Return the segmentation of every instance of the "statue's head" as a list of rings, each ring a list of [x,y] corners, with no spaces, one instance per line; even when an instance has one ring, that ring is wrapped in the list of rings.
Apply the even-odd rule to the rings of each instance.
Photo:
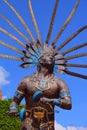
[[[60,73],[63,73],[62,69],[63,70],[64,70],[67,68],[64,66],[61,65],[66,63],[65,62],[65,61],[61,54],[59,54],[56,50],[55,46],[50,45],[49,47],[47,44],[45,44],[42,46],[37,42],[38,43],[34,44],[33,43],[29,45],[26,45],[26,51],[23,51],[24,55],[25,56],[21,58],[24,63],[20,65],[20,66],[24,68],[33,67],[37,66],[37,68],[39,71],[41,67],[44,67],[52,71]]]
[[[41,64],[43,66],[49,66],[47,67],[51,66],[54,66],[55,60],[55,55],[53,47],[51,45],[50,47],[44,46],[43,49],[42,53],[39,59],[39,64]]]
[[[25,63],[21,64],[21,67],[25,68],[37,66],[37,69],[41,70],[39,69],[42,67],[44,67],[51,70],[52,71],[62,73],[61,69],[65,70],[65,67],[60,65],[65,63],[65,61],[63,57],[62,59],[62,55],[57,52],[55,47],[51,45],[52,46],[47,46],[49,45],[45,44],[42,46],[41,47],[38,43],[38,41],[36,45],[34,44],[27,45],[26,48],[27,51],[23,51],[24,55],[24,57],[22,57],[22,59],[24,62]]]

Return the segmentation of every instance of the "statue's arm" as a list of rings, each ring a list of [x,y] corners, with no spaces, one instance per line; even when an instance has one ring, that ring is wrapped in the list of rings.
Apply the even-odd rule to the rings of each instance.
[[[10,115],[13,113],[17,113],[18,111],[18,106],[25,95],[26,91],[26,83],[24,79],[23,79],[18,86],[17,91],[16,91],[11,104],[10,105]]]
[[[63,80],[60,80],[58,84],[59,88],[59,97],[58,95],[59,98],[58,99],[54,99],[54,101],[53,101],[55,105],[56,105],[64,109],[67,109],[68,110],[72,108],[72,103],[70,93],[68,88],[66,84]]]
[[[66,84],[63,80],[58,80],[58,87],[56,91],[58,91],[58,94],[56,94],[56,98],[52,98],[54,99],[50,98],[44,97],[44,94],[42,98],[40,98],[40,101],[43,103],[50,103],[54,105],[58,106],[64,109],[68,109],[67,110],[71,109],[72,105],[70,93],[68,88]]]

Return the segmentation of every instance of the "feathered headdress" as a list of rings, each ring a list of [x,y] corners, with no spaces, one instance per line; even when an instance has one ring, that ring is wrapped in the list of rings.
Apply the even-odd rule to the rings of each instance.
[[[71,13],[58,33],[54,39],[51,45],[49,47],[49,42],[51,35],[53,26],[56,13],[58,4],[58,0],[56,0],[54,7],[50,24],[46,40],[44,44],[42,44],[42,40],[38,27],[34,14],[31,3],[31,0],[28,0],[28,4],[30,12],[35,29],[38,37],[38,40],[36,41],[31,32],[29,28],[22,17],[20,15],[17,11],[8,1],[9,0],[3,0],[16,15],[19,19],[25,28],[31,39],[31,41],[14,25],[11,21],[1,14],[0,13],[0,17],[6,21],[16,32],[20,34],[20,35],[27,43],[26,45],[16,37],[3,28],[0,27],[0,32],[4,33],[5,34],[10,37],[18,43],[25,49],[23,50],[21,50],[5,42],[1,41],[0,40],[0,44],[9,48],[21,54],[21,56],[19,57],[12,56],[1,54],[0,53],[0,58],[6,58],[14,60],[18,60],[23,62],[20,66],[24,68],[26,68],[37,65],[39,60],[39,59],[43,53],[45,49],[44,49],[45,47],[50,48],[52,48],[49,50],[53,51],[55,59],[55,61],[54,70],[59,73],[63,74],[67,74],[78,77],[82,78],[87,79],[87,76],[85,75],[84,75],[69,71],[68,68],[69,67],[74,67],[87,68],[87,65],[83,64],[71,64],[67,62],[71,59],[79,58],[82,57],[87,56],[87,53],[77,54],[69,56],[67,56],[65,55],[71,52],[79,49],[83,47],[87,46],[87,42],[73,47],[74,48],[69,48],[69,49],[62,52],[59,51],[66,45],[74,38],[80,33],[86,29],[87,29],[87,25],[81,28],[74,33],[67,39],[57,47],[56,48],[55,44],[58,40],[61,35],[72,18],[74,14],[75,13],[78,6],[80,0],[77,0],[76,4]]]

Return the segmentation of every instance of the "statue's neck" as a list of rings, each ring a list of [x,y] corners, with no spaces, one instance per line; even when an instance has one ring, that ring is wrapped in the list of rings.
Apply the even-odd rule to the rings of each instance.
[[[41,66],[40,69],[37,70],[37,74],[40,78],[44,79],[42,78],[47,78],[51,76],[53,73],[53,67],[45,67]]]

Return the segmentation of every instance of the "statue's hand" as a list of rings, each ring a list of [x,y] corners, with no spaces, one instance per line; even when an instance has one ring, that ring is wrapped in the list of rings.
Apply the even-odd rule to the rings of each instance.
[[[19,115],[19,113],[15,111],[10,112],[12,111],[8,111],[5,113],[9,116],[14,117],[18,117]]]
[[[32,96],[33,101],[37,102],[40,101],[40,102],[45,104],[52,103],[53,103],[53,99],[48,98],[44,97],[43,92],[40,90],[36,91],[33,95],[33,98]]]
[[[19,116],[18,109],[18,107],[16,103],[14,102],[12,102],[10,106],[10,112],[9,110],[6,114],[10,116],[14,116],[12,117],[17,116],[15,117]]]
[[[38,102],[39,101],[42,96],[43,98],[43,92],[40,90],[39,90],[34,93],[32,98],[34,102]]]
[[[40,97],[40,102],[46,104],[53,103],[53,99],[48,98],[44,97],[42,97],[41,99]]]

